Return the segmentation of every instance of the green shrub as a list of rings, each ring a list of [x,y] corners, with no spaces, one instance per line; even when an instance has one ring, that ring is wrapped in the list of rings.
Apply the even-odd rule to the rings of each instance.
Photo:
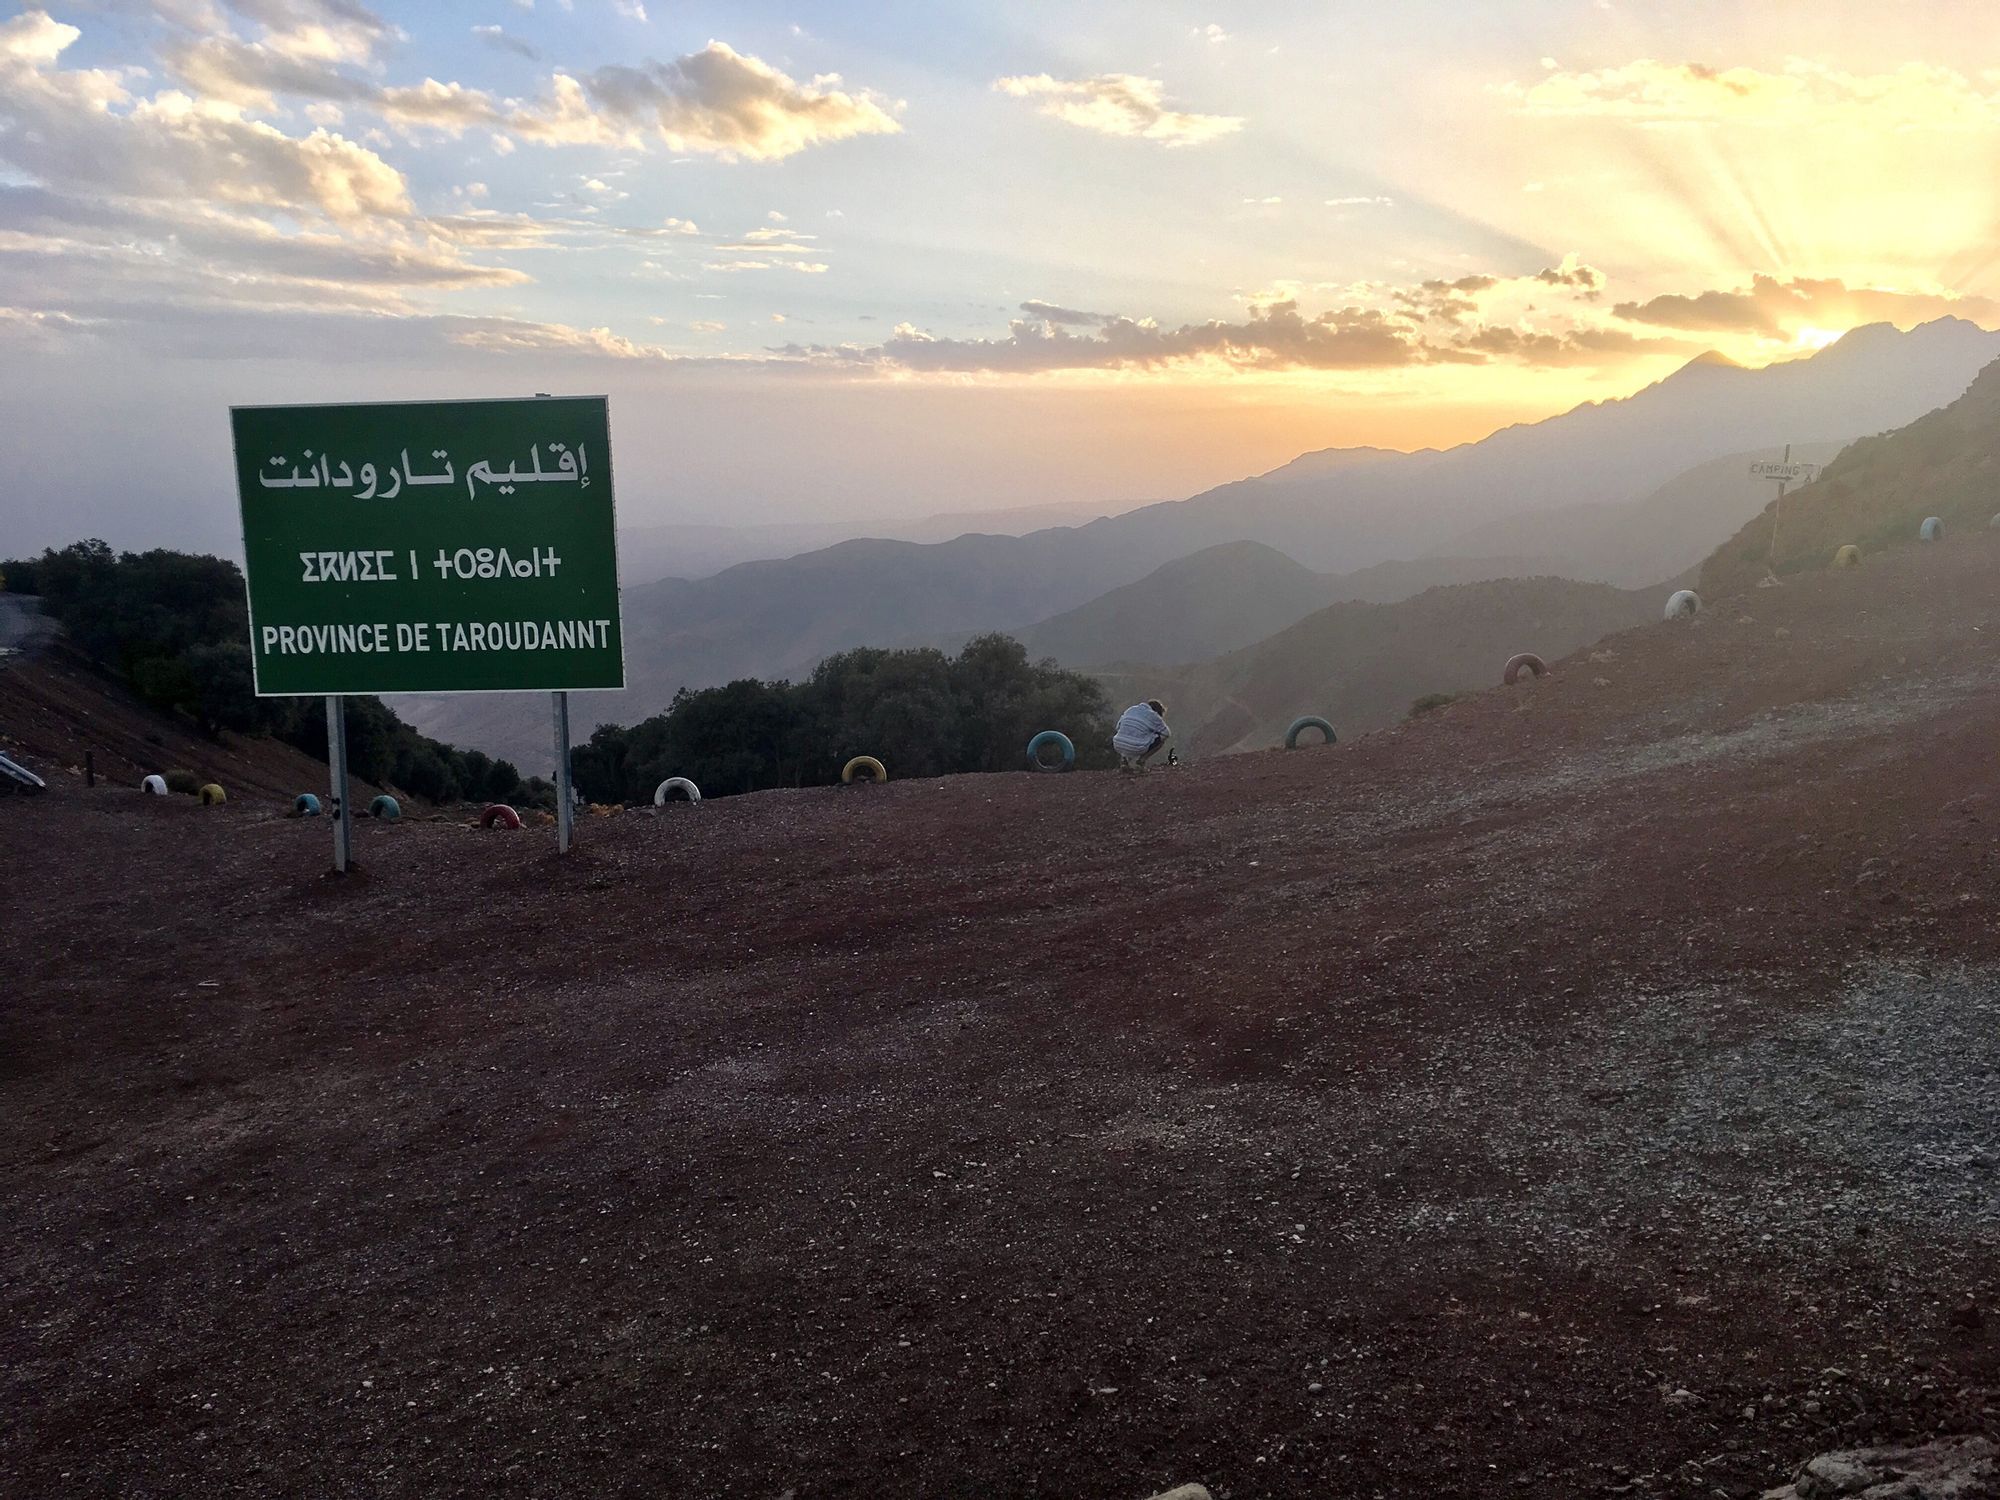
[[[170,792],[189,795],[197,794],[203,782],[191,770],[177,769],[165,773],[165,780]]]

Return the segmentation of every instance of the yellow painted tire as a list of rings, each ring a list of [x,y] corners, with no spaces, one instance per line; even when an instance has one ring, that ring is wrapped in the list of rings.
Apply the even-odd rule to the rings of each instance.
[[[201,805],[208,806],[221,805],[227,801],[226,793],[223,787],[215,783],[210,783],[200,787],[198,795]]]
[[[1862,560],[1862,555],[1857,545],[1845,544],[1837,550],[1832,561],[1832,567],[1839,569],[1859,566]]]
[[[873,756],[856,756],[844,766],[841,775],[842,784],[852,784],[858,775],[865,772],[872,782],[886,782],[888,774],[882,762]]]

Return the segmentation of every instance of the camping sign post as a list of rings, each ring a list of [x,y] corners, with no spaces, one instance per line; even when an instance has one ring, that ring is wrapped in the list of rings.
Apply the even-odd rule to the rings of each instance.
[[[1793,463],[1791,459],[1792,445],[1786,444],[1783,460],[1778,462],[1764,461],[1754,462],[1749,469],[1750,477],[1778,480],[1778,492],[1773,511],[1773,523],[1767,572],[1768,576],[1775,578],[1776,555],[1783,500],[1792,482],[1809,483],[1817,476],[1819,466],[1805,463]]]
[[[545,398],[232,408],[236,471],[242,513],[253,666],[258,696],[326,696],[338,870],[347,866],[350,809],[346,794],[343,696],[355,694],[534,691],[551,693],[557,752],[559,849],[568,850],[570,830],[567,692],[624,686],[607,399]]]

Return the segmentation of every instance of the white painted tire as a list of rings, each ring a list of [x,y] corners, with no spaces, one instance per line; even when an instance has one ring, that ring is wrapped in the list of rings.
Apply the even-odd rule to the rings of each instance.
[[[142,793],[149,795],[165,796],[169,794],[165,780],[161,775],[147,775],[142,781],[141,786]]]
[[[654,806],[663,808],[676,790],[682,793],[690,804],[699,804],[702,795],[695,783],[685,777],[673,777],[662,781],[656,788],[654,796]]]
[[[1702,605],[1699,595],[1694,590],[1678,590],[1670,597],[1665,606],[1664,618],[1669,621],[1692,618],[1701,611]]]

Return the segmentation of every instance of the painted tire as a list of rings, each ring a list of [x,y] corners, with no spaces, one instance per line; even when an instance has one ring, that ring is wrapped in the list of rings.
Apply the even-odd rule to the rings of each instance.
[[[165,781],[162,776],[155,774],[144,777],[141,784],[141,792],[147,795],[168,796],[168,789]]]
[[[1511,686],[1517,683],[1521,674],[1525,670],[1538,679],[1547,674],[1548,669],[1544,661],[1535,653],[1519,653],[1509,659],[1505,666],[1503,676],[1506,685]]]
[[[199,803],[204,806],[223,805],[227,799],[225,789],[217,783],[204,784],[198,791]]]
[[[322,808],[320,800],[315,794],[306,793],[298,796],[294,801],[293,810],[295,815],[308,817],[320,815]]]
[[[1300,734],[1309,729],[1316,729],[1323,734],[1323,743],[1332,744],[1338,741],[1333,725],[1325,719],[1317,716],[1302,716],[1291,723],[1285,735],[1285,745],[1288,750],[1297,748]]]
[[[522,827],[522,821],[517,811],[510,806],[496,803],[486,807],[480,816],[479,824],[483,828],[491,828],[497,826],[504,829],[517,830]]]
[[[656,807],[664,806],[672,797],[677,791],[691,804],[700,804],[701,794],[695,783],[685,777],[673,777],[662,781],[656,788],[653,801]]]
[[[1989,522],[1989,529],[2000,529],[2000,513],[1996,513]]]
[[[844,766],[841,775],[842,784],[852,784],[858,774],[866,772],[870,780],[876,782],[886,782],[888,775],[886,768],[881,761],[873,756],[856,756]]]
[[[368,810],[371,817],[388,821],[395,821],[400,819],[400,806],[396,799],[385,794],[376,796],[370,803]]]
[[[1700,612],[1702,605],[1699,595],[1694,590],[1678,590],[1670,597],[1665,606],[1664,617],[1668,621],[1692,618]]]
[[[1932,516],[1924,520],[1920,529],[1920,540],[1924,542],[1937,542],[1942,540],[1944,535],[1944,526],[1940,517]]]
[[[1834,555],[1831,566],[1836,569],[1858,567],[1863,559],[1860,550],[1855,544],[1847,544],[1840,547]]]
[[[1026,754],[1031,769],[1040,772],[1065,772],[1074,768],[1076,757],[1074,745],[1068,737],[1059,731],[1050,730],[1040,732],[1033,736],[1027,746]],[[1041,750],[1048,745],[1060,748],[1060,763],[1051,764],[1041,760]]]

